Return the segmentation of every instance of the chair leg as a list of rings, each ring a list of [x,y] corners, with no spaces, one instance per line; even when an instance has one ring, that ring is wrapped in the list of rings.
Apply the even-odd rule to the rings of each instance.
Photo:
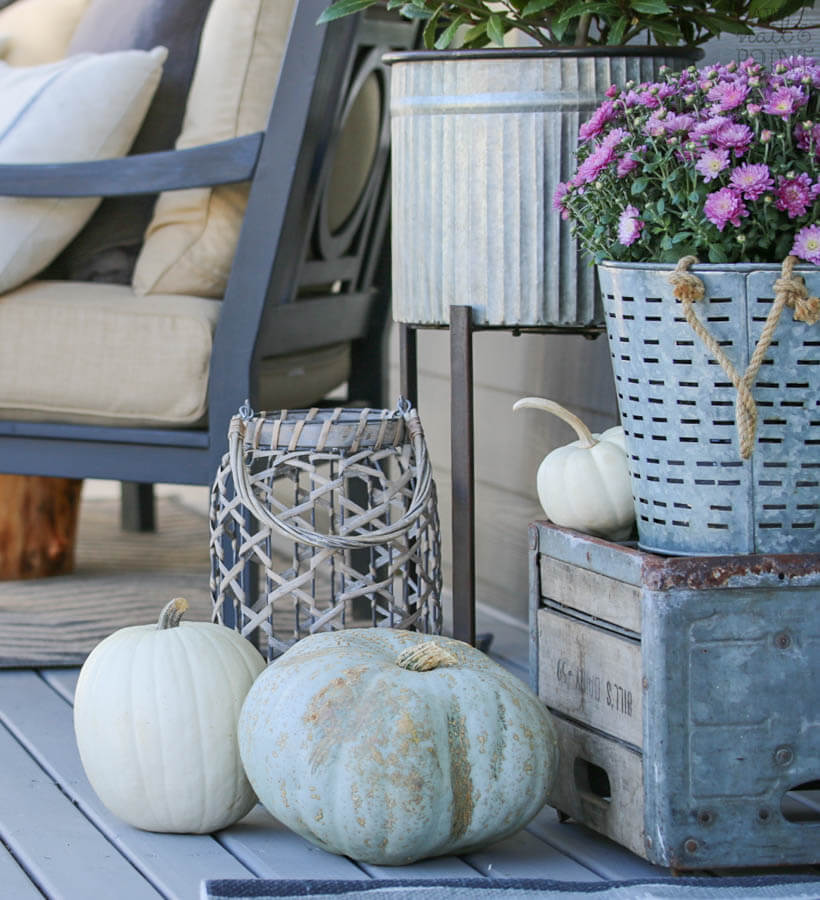
[[[127,482],[121,482],[121,527],[123,531],[132,532],[152,532],[156,530],[156,523],[153,484],[149,483]]]

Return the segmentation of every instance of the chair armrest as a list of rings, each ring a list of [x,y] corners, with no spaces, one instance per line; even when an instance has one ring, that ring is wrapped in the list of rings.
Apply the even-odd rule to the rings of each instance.
[[[56,197],[119,196],[156,193],[160,191],[208,186],[252,180],[264,136],[262,132],[183,150],[176,150],[85,162],[42,164],[0,164],[0,196],[37,197]]]

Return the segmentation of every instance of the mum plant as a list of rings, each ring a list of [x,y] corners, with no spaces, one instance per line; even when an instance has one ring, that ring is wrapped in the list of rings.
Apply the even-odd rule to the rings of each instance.
[[[817,115],[820,66],[813,58],[788,57],[769,70],[753,60],[674,73],[665,71],[658,82],[610,87],[605,100],[580,128],[576,172],[557,191],[553,202],[564,218],[572,221],[574,236],[596,259],[670,262],[690,254],[711,263],[779,262],[789,255],[820,265],[820,122]]]
[[[320,24],[377,5],[396,12],[409,20],[424,20],[424,46],[441,50],[454,46],[480,48],[490,44],[503,45],[506,33],[519,31],[540,46],[618,46],[638,39],[664,46],[696,46],[722,33],[751,34],[754,27],[781,32],[811,27],[792,22],[788,26],[777,23],[813,6],[814,0],[688,0],[680,3],[676,0],[335,0],[319,20]]]

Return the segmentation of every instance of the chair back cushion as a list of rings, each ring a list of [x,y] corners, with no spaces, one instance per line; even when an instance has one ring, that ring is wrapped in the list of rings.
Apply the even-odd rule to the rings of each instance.
[[[182,149],[265,130],[287,39],[294,0],[213,0],[203,29],[200,48],[177,148]],[[161,193],[135,268],[133,284],[138,293],[182,293],[210,297],[223,297],[246,205],[249,185],[242,184]]]
[[[180,130],[199,45],[199,39],[211,0],[101,0],[91,0],[68,45],[68,54],[136,49],[146,50],[164,45],[169,51],[160,82],[142,126],[130,150],[134,154],[171,150]],[[156,196],[105,198],[93,217],[55,263],[50,276],[78,280],[97,280],[129,284],[138,252],[151,216]]]
[[[56,61],[64,57],[75,30],[90,0],[17,0],[0,11],[0,36],[8,38],[8,44],[3,53],[3,59],[12,66],[31,66]]]
[[[100,159],[120,156],[127,152],[143,120],[158,82],[167,52],[162,46],[150,51],[126,51],[108,54],[84,54],[41,66],[13,67],[0,62],[0,163],[50,163]],[[7,291],[42,270],[81,229],[100,201],[96,198],[29,198],[1,197],[0,202],[0,293]]]

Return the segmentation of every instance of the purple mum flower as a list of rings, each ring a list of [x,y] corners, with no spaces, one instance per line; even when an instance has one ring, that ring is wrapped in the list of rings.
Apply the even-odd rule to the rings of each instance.
[[[777,61],[776,66],[785,68],[782,78],[783,82],[811,84],[815,88],[820,87],[820,69],[815,58],[800,56],[791,56]]]
[[[724,125],[731,124],[732,120],[724,116],[710,116],[710,117],[696,123],[690,132],[689,139],[697,142],[700,138],[712,138]]]
[[[743,104],[749,92],[749,87],[746,81],[742,79],[731,81],[724,81],[720,82],[710,89],[707,95],[707,99],[716,104],[716,108],[720,111],[729,111],[735,109]]]
[[[786,119],[795,114],[799,108],[806,104],[807,99],[804,93],[799,87],[791,86],[783,86],[774,91],[767,92],[763,108],[765,112]]]
[[[645,89],[644,91],[638,94],[638,104],[649,109],[657,109],[662,104],[657,94]]]
[[[812,182],[808,174],[802,173],[792,178],[780,176],[775,194],[776,207],[782,211],[786,211],[789,218],[796,218],[805,214],[812,202],[811,194]]]
[[[752,141],[754,134],[752,130],[747,126],[743,124],[730,122],[721,126],[714,135],[714,139],[718,146],[724,149],[729,149],[733,150],[736,157],[742,156]]]
[[[704,214],[709,221],[716,225],[719,231],[723,230],[728,222],[736,227],[740,227],[740,217],[748,215],[748,211],[739,194],[731,188],[723,188],[708,195],[704,204]]]
[[[614,148],[605,145],[601,145],[596,148],[585,161],[579,165],[576,175],[571,184],[575,186],[594,182],[604,169],[615,160],[615,153]]]
[[[730,185],[738,191],[745,200],[756,200],[766,192],[774,187],[774,183],[767,165],[763,164],[741,164],[730,175]]]
[[[601,104],[588,121],[581,125],[579,131],[579,139],[582,141],[587,141],[601,133],[605,125],[613,119],[616,115],[615,108],[613,101],[608,99]]]
[[[657,113],[653,113],[646,121],[644,127],[644,131],[646,135],[657,138],[663,136],[667,130],[665,118],[658,117]]]
[[[797,147],[801,150],[805,151],[809,150],[813,143],[815,150],[815,155],[820,155],[820,123],[813,123],[809,122],[807,128],[803,123],[799,123],[794,130],[794,136]]]
[[[639,219],[639,211],[634,205],[629,205],[620,213],[618,224],[618,241],[625,246],[629,246],[635,242],[639,237],[645,224]]]
[[[689,132],[693,127],[695,123],[694,116],[687,114],[681,114],[671,113],[663,120],[667,131],[674,133]]]
[[[815,224],[805,226],[797,232],[793,246],[790,252],[801,259],[816,264],[820,264],[820,225]]]
[[[613,149],[625,138],[629,137],[629,132],[623,128],[614,128],[604,137],[601,143],[601,148]]]
[[[626,108],[633,108],[640,104],[640,96],[634,89],[630,89],[622,96],[621,100]]]
[[[565,198],[570,189],[569,184],[563,182],[559,182],[555,190],[552,201],[552,208],[561,213],[561,218],[565,221],[569,219],[570,214],[565,204]]]
[[[616,173],[619,178],[623,178],[634,170],[639,165],[633,154],[628,153],[619,160],[616,170]]]
[[[707,150],[703,151],[695,164],[695,168],[703,177],[705,182],[708,183],[715,179],[719,173],[728,167],[729,163],[729,155],[728,150],[722,149],[716,150]]]

